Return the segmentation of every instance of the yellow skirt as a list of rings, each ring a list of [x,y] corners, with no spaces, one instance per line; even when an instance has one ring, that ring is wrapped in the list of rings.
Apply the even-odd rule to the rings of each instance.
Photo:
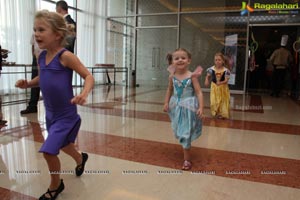
[[[223,84],[218,86],[214,83],[212,81],[211,85],[210,98],[210,107],[212,116],[219,116],[225,118],[229,118],[230,102],[230,95],[229,88],[227,84]]]

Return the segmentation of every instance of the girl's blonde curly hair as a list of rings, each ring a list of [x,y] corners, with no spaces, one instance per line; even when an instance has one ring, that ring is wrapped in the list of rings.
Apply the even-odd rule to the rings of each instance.
[[[42,11],[38,11],[35,16],[35,20],[42,20],[49,24],[52,30],[57,33],[61,36],[61,45],[63,46],[67,45],[66,37],[68,33],[68,31],[66,23],[63,17],[57,13],[55,12],[51,12],[47,10],[40,10]]]

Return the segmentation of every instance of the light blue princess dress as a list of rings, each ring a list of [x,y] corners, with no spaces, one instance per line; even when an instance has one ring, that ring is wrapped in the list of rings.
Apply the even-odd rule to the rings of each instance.
[[[202,131],[202,120],[198,117],[196,113],[199,107],[198,99],[195,95],[195,92],[193,87],[191,78],[187,78],[181,81],[177,79],[174,75],[172,79],[173,81],[173,94],[170,99],[169,104],[169,112],[168,112],[171,122],[172,128],[176,138],[178,139],[180,144],[182,145],[184,149],[189,149],[191,146],[191,142],[196,139],[201,135]]]

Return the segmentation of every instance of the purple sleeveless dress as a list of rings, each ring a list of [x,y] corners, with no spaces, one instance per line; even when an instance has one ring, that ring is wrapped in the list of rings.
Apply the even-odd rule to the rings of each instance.
[[[38,62],[40,67],[39,82],[44,102],[46,114],[46,125],[48,133],[48,137],[43,144],[39,152],[47,153],[53,155],[59,154],[59,150],[69,144],[74,143],[78,133],[81,123],[81,119],[77,112],[77,108],[75,104],[71,104],[71,99],[74,97],[72,85],[72,78],[73,70],[67,67],[63,66],[60,62],[60,57],[66,49],[62,49],[53,59],[47,66],[46,63],[46,57],[47,51],[41,52]]]

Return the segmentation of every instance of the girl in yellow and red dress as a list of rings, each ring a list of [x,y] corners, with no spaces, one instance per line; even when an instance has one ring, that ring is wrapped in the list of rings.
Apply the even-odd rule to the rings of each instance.
[[[230,94],[228,85],[228,81],[230,77],[230,71],[227,67],[227,61],[222,53],[216,53],[214,59],[214,63],[215,65],[207,69],[207,73],[205,81],[205,85],[208,86],[211,82],[210,101],[210,107],[212,116],[219,118],[229,118],[230,102]]]

